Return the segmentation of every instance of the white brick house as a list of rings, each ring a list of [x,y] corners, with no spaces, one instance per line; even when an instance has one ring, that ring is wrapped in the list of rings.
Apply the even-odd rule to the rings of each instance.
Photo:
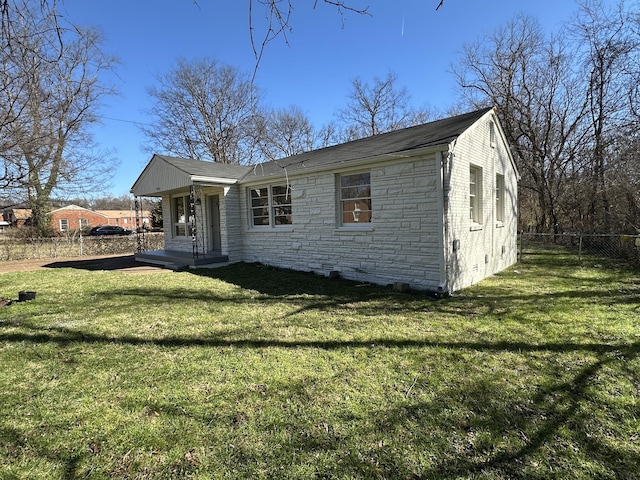
[[[515,263],[517,255],[517,171],[494,109],[486,109],[253,166],[227,165],[155,155],[130,189],[135,196],[162,196],[165,238],[165,251],[138,252],[137,259],[197,266],[220,262],[255,262],[327,275],[337,271],[342,278],[379,284],[403,282],[416,289],[450,293],[475,283]]]

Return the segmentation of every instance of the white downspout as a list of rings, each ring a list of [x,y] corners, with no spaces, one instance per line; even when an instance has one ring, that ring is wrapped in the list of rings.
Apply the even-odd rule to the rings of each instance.
[[[450,251],[448,211],[449,211],[450,179],[450,157],[453,157],[453,145],[451,145],[446,155],[441,152],[436,152],[436,161],[440,164],[439,173],[440,177],[437,185],[438,195],[438,206],[440,214],[439,219],[439,225],[441,233],[440,240],[441,263],[440,274],[440,281],[437,290],[439,294],[445,295],[449,295],[450,291],[449,280],[449,269]]]

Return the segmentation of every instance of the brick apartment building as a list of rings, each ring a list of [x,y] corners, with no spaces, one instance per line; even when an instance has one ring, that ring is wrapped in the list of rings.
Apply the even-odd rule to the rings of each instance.
[[[90,228],[95,226],[106,225],[115,225],[132,230],[136,230],[136,217],[135,210],[102,210],[96,211],[88,209],[75,205],[69,205],[64,207],[56,209],[50,212],[51,227],[55,232],[60,233],[72,232]],[[5,209],[2,213],[8,227],[19,227],[25,225],[31,214],[31,209],[14,209]],[[151,215],[150,211],[142,211],[140,215],[139,219],[142,226],[151,227]]]

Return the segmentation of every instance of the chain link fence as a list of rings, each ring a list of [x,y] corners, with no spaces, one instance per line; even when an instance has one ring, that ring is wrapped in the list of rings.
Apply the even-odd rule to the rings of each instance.
[[[136,234],[127,236],[83,236],[75,235],[47,238],[26,238],[20,239],[0,238],[0,261],[8,261],[38,259],[110,255],[134,254],[137,250],[138,244]],[[144,238],[145,249],[152,250],[158,250],[163,249],[164,233],[145,233]]]
[[[553,234],[520,233],[518,238],[519,260],[524,263],[545,261],[582,266],[596,265],[640,267],[640,235]],[[99,236],[95,237],[75,236],[46,238],[20,239],[0,238],[0,261],[31,259],[75,257],[105,255],[132,254],[137,251],[138,245],[136,234],[124,237]],[[144,233],[144,250],[162,250],[164,237],[162,233]]]
[[[610,234],[606,235],[590,234],[548,234],[520,233],[519,238],[519,260],[524,263],[538,261],[543,258],[556,262],[581,266],[621,266],[640,267],[640,235],[628,235]]]

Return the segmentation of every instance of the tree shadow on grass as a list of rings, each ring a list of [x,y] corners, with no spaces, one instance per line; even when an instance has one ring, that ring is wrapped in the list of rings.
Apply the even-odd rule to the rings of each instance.
[[[491,378],[459,379],[462,383],[440,390],[439,404],[408,401],[401,405],[396,402],[367,413],[367,431],[359,433],[363,439],[400,429],[416,429],[414,437],[399,449],[389,449],[383,444],[362,443],[341,464],[334,464],[332,474],[338,477],[370,475],[386,478],[450,478],[494,475],[498,478],[531,478],[532,470],[526,468],[528,462],[544,448],[555,448],[560,430],[571,430],[571,442],[612,477],[626,478],[640,459],[636,451],[622,451],[589,434],[589,424],[580,408],[584,402],[597,403],[596,395],[590,389],[597,387],[596,378],[605,367],[624,365],[636,359],[640,351],[640,342],[628,344],[580,343],[558,343],[532,344],[524,342],[443,342],[419,340],[369,339],[361,341],[287,341],[276,339],[250,339],[230,340],[216,337],[202,338],[106,336],[60,328],[38,328],[28,324],[0,322],[0,342],[74,344],[108,344],[181,348],[200,347],[215,348],[232,346],[241,349],[320,349],[329,351],[356,348],[374,348],[401,349],[412,348],[493,353],[535,354],[539,352],[563,354],[580,353],[595,355],[597,359],[579,368],[573,373],[549,384],[539,384],[531,399],[517,394],[515,402],[527,402],[522,414],[505,412],[499,385]],[[402,447],[414,451],[428,448],[434,416],[445,427],[451,419],[446,412],[446,402],[455,402],[460,410],[468,411],[476,419],[473,427],[488,432],[491,438],[484,440],[482,445],[468,444],[461,453],[450,447],[438,451],[445,457],[429,465],[408,464]],[[288,445],[280,446],[293,452],[333,452],[333,456],[344,455],[344,446],[339,442],[351,440],[335,434],[327,424],[324,429],[308,424],[300,424]],[[167,409],[166,405],[152,402],[142,407],[171,416],[193,415],[180,408]],[[304,394],[305,386],[292,381],[291,387],[279,386],[280,392],[268,391],[282,398]],[[450,423],[451,435],[464,435],[466,427]],[[73,478],[73,470],[78,459],[68,459],[67,478]],[[519,440],[504,444],[504,437],[520,436]],[[262,461],[245,452],[249,463]],[[27,330],[20,332],[2,330],[11,326]],[[553,379],[552,372],[547,372],[544,377]],[[482,399],[489,400],[487,405],[482,404]],[[265,431],[267,439],[273,432]],[[519,405],[511,405],[515,412]],[[428,385],[428,374],[423,380]]]
[[[189,270],[189,274],[218,279],[245,289],[257,292],[263,295],[275,297],[301,295],[334,295],[341,296],[350,295],[391,294],[391,288],[342,279],[331,280],[311,272],[304,272],[278,268],[256,263],[238,263],[233,265],[212,269],[199,269]]]
[[[616,352],[600,353],[598,360],[583,367],[571,379],[548,386],[539,387],[537,392],[529,401],[524,414],[511,415],[507,412],[490,409],[481,413],[474,427],[491,432],[492,442],[485,439],[481,448],[471,447],[462,455],[454,456],[442,461],[423,473],[426,478],[457,478],[461,475],[482,476],[493,473],[505,478],[515,479],[536,477],[544,478],[554,470],[563,477],[573,471],[573,475],[580,476],[578,465],[564,465],[569,471],[563,473],[558,465],[533,467],[527,464],[529,459],[534,464],[533,456],[545,446],[550,449],[559,448],[564,443],[564,448],[577,448],[613,478],[628,478],[640,461],[640,454],[636,451],[621,451],[597,438],[596,432],[590,432],[589,420],[581,410],[586,402],[599,409],[597,397],[588,392],[599,372],[607,365],[635,360],[639,352],[638,345]],[[561,429],[572,431],[571,436],[556,444]],[[505,442],[505,438],[519,434],[518,441]],[[510,416],[507,422],[500,422],[506,415]],[[542,464],[544,460],[538,458],[538,462]],[[500,396],[496,390],[493,395]],[[574,445],[568,447],[567,442]],[[473,406],[469,411],[474,412]]]
[[[232,346],[236,348],[284,348],[288,349],[309,348],[328,350],[381,347],[394,348],[436,348],[472,350],[480,352],[556,352],[560,353],[575,352],[585,352],[599,354],[622,352],[626,355],[636,355],[640,350],[640,343],[622,344],[582,343],[557,342],[532,344],[524,342],[501,341],[492,343],[486,342],[459,342],[382,338],[369,338],[365,340],[299,340],[228,338],[222,336],[196,337],[165,336],[161,337],[123,336],[111,336],[101,335],[81,330],[52,326],[41,327],[33,325],[29,322],[6,320],[0,322],[0,341],[13,342],[52,343],[67,345],[72,343],[85,344],[123,344],[135,346],[141,345],[167,347],[206,347],[215,348]],[[31,332],[2,332],[8,328],[19,328]]]
[[[117,255],[119,256],[68,260],[54,261],[43,266],[51,269],[65,268],[69,268],[93,271],[102,270],[113,271],[138,267],[149,264],[140,263],[136,261],[134,255]]]
[[[60,471],[62,480],[72,480],[78,478],[78,467],[83,455],[64,450],[56,451],[39,446],[29,438],[27,434],[20,431],[14,428],[0,425],[0,448],[4,457],[3,464],[9,465],[23,456],[33,459],[44,459],[54,467],[52,470]],[[17,476],[6,477],[9,478],[23,478]]]
[[[637,384],[637,373],[623,367],[636,359],[640,351],[640,343],[502,342],[403,340],[388,338],[371,338],[364,340],[292,340],[252,337],[249,331],[244,338],[230,339],[228,334],[201,337],[106,335],[60,327],[36,327],[26,317],[20,321],[14,318],[0,323],[0,341],[32,343],[151,346],[178,348],[202,347],[209,348],[232,347],[243,349],[316,349],[330,351],[353,348],[422,349],[445,349],[449,351],[526,354],[547,353],[562,355],[580,353],[597,358],[554,381],[554,375],[544,374],[549,383],[537,385],[531,397],[516,395],[512,407],[516,413],[504,412],[499,384],[484,376],[441,390],[433,403],[407,401],[406,405],[391,404],[369,412],[363,439],[375,436],[387,429],[421,430],[406,445],[407,449],[429,451],[430,436],[431,418],[437,418],[445,430],[448,421],[445,402],[453,401],[476,418],[473,425],[450,425],[451,436],[461,438],[472,434],[471,427],[484,431],[490,437],[478,445],[467,442],[460,451],[450,447],[434,451],[445,454],[425,465],[410,465],[401,448],[391,449],[384,445],[361,444],[328,474],[336,477],[423,478],[489,477],[502,478],[542,478],[553,475],[553,471],[542,465],[539,472],[529,464],[533,458],[538,460],[543,449],[560,448],[569,430],[572,446],[581,449],[581,459],[587,458],[611,478],[633,478],[634,468],[640,461],[637,451],[620,449],[590,432],[589,420],[582,409],[586,401],[593,408],[597,408],[597,377],[605,369],[615,367]],[[246,301],[287,301],[298,306],[294,314],[308,309],[322,310],[357,303],[358,313],[374,312],[381,305],[366,305],[366,298],[387,302],[386,311],[434,311],[442,313],[467,314],[477,312],[477,302],[490,308],[496,302],[534,302],[549,298],[546,293],[524,294],[514,291],[499,294],[426,302],[423,294],[395,294],[386,289],[358,287],[354,282],[340,281],[331,282],[324,278],[292,272],[265,270],[246,265],[237,270],[233,266],[228,270],[204,271],[196,274],[220,279],[260,293],[257,298],[220,295],[216,292],[144,288],[114,291],[104,298],[108,302],[123,296],[133,304],[140,297],[156,296],[158,302],[194,300],[223,302]],[[339,442],[350,440],[335,434],[328,425],[324,428],[303,424],[287,447],[292,453],[330,451],[342,456]],[[147,407],[171,416],[183,415],[182,410],[160,403],[151,402]],[[575,290],[558,293],[560,297],[586,301],[597,293]],[[282,387],[281,397],[303,391],[306,385],[292,384],[290,388]],[[72,478],[77,460],[72,458],[67,461],[67,478]],[[624,300],[630,302],[638,293],[636,284],[629,284],[630,294]],[[572,474],[571,466],[564,465],[556,475]],[[603,303],[611,301],[604,288],[601,292]],[[490,401],[484,407],[478,403],[483,396]],[[260,461],[246,452],[247,461]],[[574,471],[588,475],[576,465]],[[575,457],[569,455],[561,459],[568,461]],[[505,435],[513,440],[505,445]]]

